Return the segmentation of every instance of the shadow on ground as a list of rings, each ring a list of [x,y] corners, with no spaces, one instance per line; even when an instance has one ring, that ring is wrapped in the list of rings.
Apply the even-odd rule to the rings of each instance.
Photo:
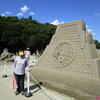
[[[33,94],[39,91],[41,88],[38,84],[34,84],[36,85],[31,85],[30,88],[30,90],[32,90],[31,94],[32,93]],[[27,92],[27,88],[25,88],[25,92]]]

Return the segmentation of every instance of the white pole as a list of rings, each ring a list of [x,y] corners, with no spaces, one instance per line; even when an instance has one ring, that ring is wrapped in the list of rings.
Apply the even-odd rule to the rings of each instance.
[[[30,90],[29,86],[30,84],[29,85],[30,79],[29,71],[27,69],[27,92],[28,94]],[[28,69],[30,68],[26,68]]]
[[[30,91],[30,77],[29,68],[27,66],[26,70],[27,80],[27,91],[25,95],[27,97],[31,97],[32,95],[32,93]]]
[[[5,62],[4,73],[5,76],[6,74],[6,69],[7,65],[6,64],[6,60]]]
[[[4,63],[4,70],[2,78],[3,78],[7,77],[6,73],[7,65],[6,60]]]

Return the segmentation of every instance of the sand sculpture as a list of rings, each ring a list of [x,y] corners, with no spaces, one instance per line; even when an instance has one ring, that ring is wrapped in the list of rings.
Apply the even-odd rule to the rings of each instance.
[[[32,71],[32,74],[38,81],[42,81],[44,86],[66,94],[69,94],[81,100],[82,98],[86,98],[83,100],[91,100],[100,94],[100,79],[99,81],[100,75],[100,58],[98,55],[91,33],[86,32],[85,23],[81,20],[77,20],[79,21],[75,21],[58,25],[56,31],[51,40],[50,44],[47,46],[42,55],[39,59],[36,65],[36,67],[34,67]]]

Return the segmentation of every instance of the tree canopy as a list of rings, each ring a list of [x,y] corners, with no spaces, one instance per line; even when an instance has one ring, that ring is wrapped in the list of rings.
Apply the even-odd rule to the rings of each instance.
[[[25,50],[28,46],[32,52],[36,51],[37,49],[41,51],[42,50],[48,45],[50,41],[52,36],[55,32],[56,28],[56,26],[48,23],[41,23],[36,20],[32,19],[31,15],[29,18],[24,18],[24,17],[19,19],[19,18],[15,16],[11,17],[0,16],[0,53],[2,52],[4,48],[8,48],[9,52],[15,53],[16,52],[20,49],[24,50],[24,48]]]
[[[95,45],[96,43],[96,48],[99,49],[100,49],[100,42],[98,40],[94,40]]]

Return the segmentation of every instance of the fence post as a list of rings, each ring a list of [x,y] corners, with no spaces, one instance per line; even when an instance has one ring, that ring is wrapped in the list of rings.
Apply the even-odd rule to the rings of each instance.
[[[25,94],[26,97],[31,97],[32,95],[32,93],[30,91],[30,77],[29,68],[27,66],[26,70],[27,80],[27,92]]]
[[[6,78],[7,77],[6,73],[7,67],[7,62],[5,60],[4,65],[4,69],[3,73],[2,78]]]

